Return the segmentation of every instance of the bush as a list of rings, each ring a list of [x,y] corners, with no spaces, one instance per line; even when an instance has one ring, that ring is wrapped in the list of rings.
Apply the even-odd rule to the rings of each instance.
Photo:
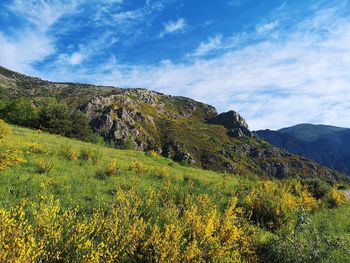
[[[246,205],[248,209],[252,214],[252,218],[255,222],[272,230],[277,230],[282,226],[290,223],[295,212],[298,207],[302,207],[307,210],[313,210],[318,207],[318,203],[307,190],[307,189],[297,182],[264,181],[259,183],[258,185],[251,190],[246,199]]]
[[[31,127],[37,127],[38,115],[38,111],[33,102],[33,101],[25,99],[19,99],[19,100],[12,102],[8,103],[2,112],[3,117],[10,123],[11,123],[22,126]]]
[[[44,145],[36,143],[30,143],[26,146],[28,146],[30,152],[40,154],[46,153],[46,151]]]
[[[8,125],[2,120],[0,118],[0,144],[1,144],[4,138],[10,133],[10,129]]]
[[[148,173],[149,171],[149,169],[141,162],[137,161],[133,161],[131,165],[129,166],[129,170],[132,171],[133,171],[137,174],[135,175],[144,175]]]
[[[81,149],[78,155],[79,160],[84,161],[88,161],[92,156],[92,151],[90,149],[84,148],[82,149]]]
[[[127,150],[135,150],[137,147],[137,145],[131,136],[128,137],[124,140],[121,148]]]
[[[35,164],[35,172],[39,174],[46,174],[50,172],[53,168],[53,164],[52,162],[44,161],[37,161]]]
[[[154,150],[152,150],[148,152],[147,151],[146,155],[153,158],[157,158],[160,157],[159,153]]]
[[[316,227],[306,212],[300,209],[297,214],[297,219],[293,228],[286,228],[279,232],[278,235],[270,239],[263,247],[260,254],[261,260],[263,262],[280,263],[303,263],[326,262],[346,262],[350,259],[350,255],[348,252],[350,244],[350,239],[335,237],[331,234],[323,227]],[[337,252],[343,259],[338,261],[333,257]]]
[[[97,171],[96,174],[96,178],[101,179],[105,179],[109,177],[114,176],[118,174],[120,169],[116,160],[112,160],[108,166],[104,168]]]
[[[10,102],[0,105],[0,116],[10,123],[26,127],[43,130],[52,133],[74,138],[85,141],[89,141],[99,143],[101,142],[101,137],[93,133],[92,129],[89,124],[89,120],[86,115],[79,111],[71,111],[65,102],[59,102],[53,98],[48,98],[43,100],[35,101],[22,98],[16,101]]]
[[[309,180],[306,180],[302,182],[306,185],[308,185],[307,186],[309,190],[315,198],[320,199],[322,199],[327,196],[327,195],[331,189],[331,185],[326,182],[319,179],[313,179]]]
[[[338,191],[334,186],[330,191],[328,195],[328,196],[327,200],[330,207],[337,207],[347,202],[347,197],[345,193]]]
[[[166,167],[160,167],[162,168],[156,167],[158,168],[154,168],[150,171],[151,175],[158,179],[166,179],[170,177],[170,172],[168,168]]]
[[[21,157],[22,153],[21,151],[15,149],[11,149],[9,150],[5,150],[0,152],[0,171],[17,164],[25,163],[26,161],[25,159]]]
[[[0,262],[186,262],[225,262],[256,261],[254,246],[255,242],[253,238],[254,230],[241,220],[239,211],[236,207],[237,200],[233,198],[222,214],[215,206],[212,206],[209,198],[202,198],[201,205],[195,202],[191,205],[170,203],[161,199],[162,195],[158,193],[147,193],[148,198],[136,193],[133,188],[126,190],[117,189],[114,202],[104,211],[97,210],[90,216],[78,214],[73,210],[62,210],[59,201],[54,200],[52,196],[43,196],[39,203],[35,204],[27,202],[11,209],[0,208]],[[155,212],[150,221],[146,216],[152,208],[158,208],[159,213]],[[170,222],[168,218],[169,214],[173,215]]]
[[[92,164],[95,166],[96,165],[101,161],[102,157],[102,155],[97,151],[93,151],[91,155]]]

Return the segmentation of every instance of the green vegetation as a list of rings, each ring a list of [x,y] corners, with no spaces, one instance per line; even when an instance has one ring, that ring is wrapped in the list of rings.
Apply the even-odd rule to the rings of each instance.
[[[86,115],[85,115],[79,111],[71,111],[64,102],[59,102],[53,98],[49,98],[41,100],[31,100],[22,98],[14,101],[0,101],[0,117],[7,121],[9,123],[15,124],[20,126],[43,130],[52,133],[91,142],[98,142],[99,138],[93,133]]]
[[[186,167],[160,156],[153,151],[147,153],[129,150],[118,150],[14,126],[9,127],[0,121],[0,131],[8,131],[0,147],[0,261],[5,262],[116,262],[238,262],[346,262],[350,260],[349,246],[350,242],[349,204],[335,186],[319,180],[298,181],[294,180],[276,181],[261,181],[258,177],[250,175],[234,176]]]

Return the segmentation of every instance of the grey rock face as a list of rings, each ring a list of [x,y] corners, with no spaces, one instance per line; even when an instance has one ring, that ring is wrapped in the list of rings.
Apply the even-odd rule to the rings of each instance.
[[[192,157],[191,153],[188,152],[185,145],[182,145],[174,143],[175,144],[167,145],[166,145],[163,151],[163,153],[166,157],[171,158],[176,161],[180,162],[184,162],[189,164],[192,165],[196,163],[195,159]]]
[[[228,134],[233,137],[238,138],[245,137],[243,136],[248,136],[250,137],[252,135],[246,122],[239,114],[234,111],[229,111],[225,113],[222,113],[213,118],[208,120],[208,124],[209,122],[211,124],[222,125],[229,130]]]
[[[123,147],[127,140],[131,140],[134,141],[136,148],[140,150],[147,150],[157,144],[152,137],[142,128],[142,124],[145,125],[154,126],[154,122],[152,118],[143,114],[135,109],[129,108],[134,105],[134,101],[125,95],[114,95],[106,98],[97,97],[87,104],[81,107],[81,111],[85,113],[90,118],[93,129],[100,134],[106,139],[114,142],[118,147]],[[146,92],[142,94],[142,99],[150,103],[153,103],[155,99],[152,93]]]
[[[262,166],[261,166],[264,171],[270,175],[271,175],[276,178],[281,179],[285,178],[289,176],[291,172],[289,167],[288,164],[287,164],[280,162],[265,162],[267,163],[263,163]]]

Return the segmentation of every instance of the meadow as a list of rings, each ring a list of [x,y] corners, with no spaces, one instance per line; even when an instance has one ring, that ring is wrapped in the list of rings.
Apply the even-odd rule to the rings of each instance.
[[[344,195],[337,190],[340,185],[330,185],[321,181],[261,181],[258,176],[239,176],[191,168],[162,157],[158,153],[116,149],[100,145],[92,144],[42,132],[8,125],[0,121],[0,139],[2,143],[0,153],[0,262],[7,262],[303,262],[350,262],[350,206]]]

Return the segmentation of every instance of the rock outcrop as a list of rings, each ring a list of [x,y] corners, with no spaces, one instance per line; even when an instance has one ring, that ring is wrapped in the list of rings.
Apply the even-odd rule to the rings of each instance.
[[[232,111],[225,112],[218,115],[213,118],[208,120],[208,123],[213,124],[222,125],[229,130],[228,133],[231,136],[237,138],[241,138],[245,136],[251,136],[251,131],[250,133],[248,125],[245,120],[245,119],[240,116],[239,114],[234,111],[230,110]]]

